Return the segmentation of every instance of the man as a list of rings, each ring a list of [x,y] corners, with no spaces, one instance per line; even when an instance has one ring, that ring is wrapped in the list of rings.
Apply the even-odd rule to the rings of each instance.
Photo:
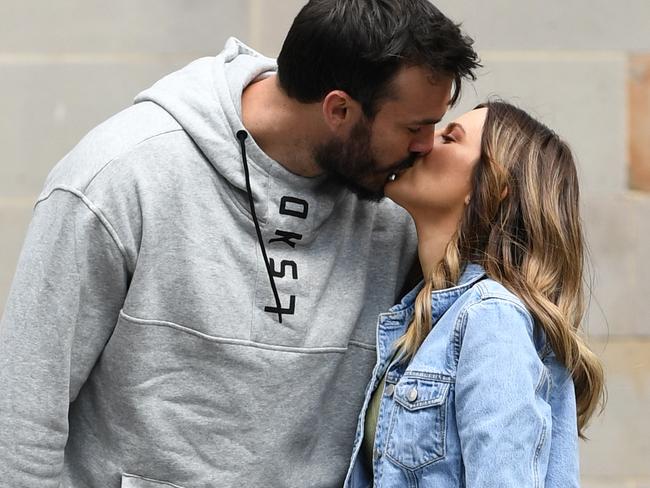
[[[336,486],[342,483],[349,459],[359,406],[375,359],[375,322],[398,296],[414,256],[415,234],[409,217],[387,200],[377,203],[386,179],[432,148],[432,128],[456,98],[462,77],[470,77],[478,62],[470,42],[455,25],[425,0],[312,0],[295,19],[276,65],[232,38],[218,57],[202,59],[163,79],[136,98],[136,104],[95,129],[53,169],[38,200],[0,329],[0,485],[10,487],[147,487]]]

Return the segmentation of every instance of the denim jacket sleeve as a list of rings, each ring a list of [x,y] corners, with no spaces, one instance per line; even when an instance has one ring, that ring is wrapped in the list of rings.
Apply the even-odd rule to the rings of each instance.
[[[464,474],[467,488],[510,487],[542,487],[544,483],[549,457],[552,414],[547,399],[549,384],[549,375],[537,352],[533,339],[533,322],[531,316],[520,304],[501,298],[487,298],[468,307],[461,318],[460,327],[462,340],[458,354],[456,386],[456,416],[464,466]]]

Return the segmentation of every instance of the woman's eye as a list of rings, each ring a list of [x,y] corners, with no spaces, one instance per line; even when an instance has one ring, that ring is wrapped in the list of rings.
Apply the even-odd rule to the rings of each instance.
[[[410,133],[415,134],[419,132],[420,128],[421,127],[413,128],[409,127],[408,130]]]
[[[454,138],[451,136],[446,134],[442,134],[441,137],[443,141],[443,143],[455,142]]]

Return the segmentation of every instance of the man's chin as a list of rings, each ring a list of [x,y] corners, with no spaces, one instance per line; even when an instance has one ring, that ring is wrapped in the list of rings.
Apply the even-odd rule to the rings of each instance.
[[[338,175],[332,175],[336,182],[340,184],[352,192],[361,200],[373,202],[378,202],[385,197],[383,184],[378,185],[376,182],[360,183],[351,179]]]
[[[363,188],[351,189],[361,200],[373,202],[378,202],[382,200],[385,196],[383,190],[384,189],[378,190],[370,190]]]

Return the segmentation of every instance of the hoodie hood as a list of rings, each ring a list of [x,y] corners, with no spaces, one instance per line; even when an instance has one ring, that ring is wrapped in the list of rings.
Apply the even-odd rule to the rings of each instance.
[[[259,77],[275,75],[277,67],[276,61],[258,53],[235,38],[229,38],[221,53],[215,57],[200,58],[178,71],[163,78],[135,98],[135,103],[152,102],[163,108],[178,122],[219,174],[233,186],[243,192],[240,202],[243,209],[247,211],[245,175],[242,166],[242,155],[237,133],[245,128],[242,121],[241,99],[244,88]],[[267,202],[269,194],[287,187],[319,197],[319,221],[326,219],[345,190],[328,182],[325,176],[307,178],[292,173],[265,154],[250,135],[246,140],[246,154],[251,167],[251,188],[259,220],[266,223],[269,210]]]
[[[241,191],[232,192],[238,207],[252,220],[275,301],[275,307],[266,307],[277,312],[278,320],[282,324],[281,302],[275,281],[276,272],[266,250],[265,240],[270,244],[279,240],[293,247],[297,245],[292,239],[298,240],[304,245],[313,242],[321,225],[329,219],[345,190],[332,184],[326,176],[307,178],[292,173],[266,155],[255,142],[243,125],[241,101],[244,89],[256,79],[276,73],[276,62],[257,53],[236,39],[232,38],[227,41],[224,51],[214,58],[203,58],[164,78],[136,97],[135,103],[152,102],[161,107],[175,119],[217,171],[231,186]],[[281,230],[287,217],[302,220],[299,232]],[[275,238],[264,234],[264,228],[276,224]]]
[[[276,62],[254,51],[235,38],[229,38],[224,49],[217,57],[207,57],[198,59],[181,69],[164,77],[135,98],[135,103],[146,102],[153,102],[165,109],[182,127],[218,172],[237,188],[245,190],[244,176],[241,165],[233,164],[233,160],[240,161],[240,154],[236,133],[244,128],[241,118],[241,95],[245,87],[258,77],[275,73]],[[255,164],[267,170],[273,162],[260,151],[264,157],[256,157]]]

